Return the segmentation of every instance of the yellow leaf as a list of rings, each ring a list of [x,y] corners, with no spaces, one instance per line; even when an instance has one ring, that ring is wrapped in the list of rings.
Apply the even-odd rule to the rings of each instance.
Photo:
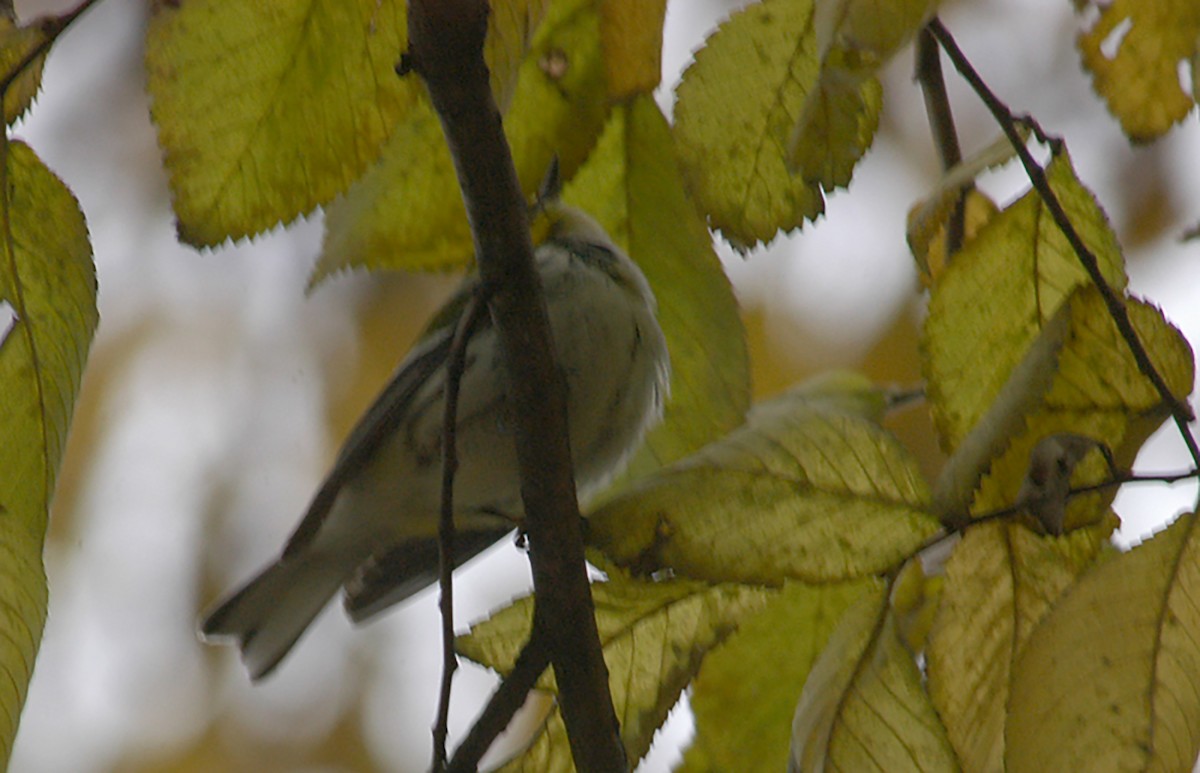
[[[739,425],[749,404],[749,374],[744,332],[730,285],[712,248],[711,237],[687,197],[672,150],[670,129],[651,96],[641,95],[616,108],[586,163],[563,191],[563,200],[591,212],[640,266],[654,290],[658,303],[658,317],[667,339],[672,363],[671,393],[663,423],[653,430],[632,463],[628,475],[635,476],[676,460]]]
[[[816,20],[817,38],[823,52],[838,49],[855,54],[855,58],[867,65],[875,66],[887,60],[912,38],[933,14],[938,4],[937,0],[817,0]]]
[[[326,207],[325,236],[321,255],[309,282],[313,285],[343,270],[359,268],[371,270],[444,270],[468,266],[473,254],[472,240],[453,166],[437,117],[423,100],[408,111],[385,146],[381,158],[345,194]],[[524,192],[532,197],[556,154],[565,177],[574,173],[596,140],[607,113],[599,37],[599,22],[594,0],[572,0],[553,4],[523,60],[504,125]]]
[[[146,66],[153,116],[164,153],[181,239],[193,245],[208,246],[258,233],[307,212],[342,191],[374,160],[399,116],[415,102],[418,79],[400,79],[393,70],[406,45],[404,4],[398,0],[281,0],[269,3],[229,3],[216,0],[190,0],[184,3],[156,3],[147,29]]]
[[[929,384],[929,399],[940,440],[945,448],[953,451],[989,407],[1028,348],[1073,289],[1091,281],[1035,191],[1031,191],[997,215],[961,251],[933,291],[923,337],[923,368]],[[1115,291],[1122,291],[1126,283],[1121,250],[1098,204],[1077,179],[1065,151],[1046,168],[1050,184],[1081,237],[1097,257],[1103,274]]]
[[[855,165],[869,146],[878,124],[883,89],[875,77],[876,72],[931,16],[936,3],[929,0],[910,0],[882,2],[878,0],[816,0],[813,23],[820,65],[816,87],[810,91],[788,141],[787,158],[806,181],[819,183],[826,190],[847,185]]]
[[[1183,66],[1190,70],[1193,83],[1200,83],[1200,70],[1196,65],[1200,51],[1200,5],[1193,0],[1114,0],[1107,2],[1089,2],[1100,15],[1093,27],[1079,36],[1078,43],[1085,67],[1092,72],[1095,90],[1102,96],[1128,136],[1136,142],[1150,141],[1165,133],[1192,110],[1197,96],[1185,90],[1178,74]]]
[[[947,224],[955,209],[959,196],[955,193],[927,199],[924,205],[918,204],[909,212],[907,237],[910,249],[919,267],[921,282],[930,289],[939,281],[949,262],[946,253]],[[975,237],[979,232],[999,211],[994,202],[985,194],[973,188],[966,194],[963,236],[963,244]]]
[[[947,261],[945,253],[945,238],[947,225],[964,191],[968,191],[965,214],[963,241],[973,237],[999,210],[992,200],[973,187],[974,180],[984,171],[1006,163],[1015,155],[1015,150],[1006,135],[946,171],[931,194],[909,210],[906,235],[910,248],[920,269],[923,283],[929,288],[939,279]]]
[[[680,580],[653,582],[633,580],[613,569],[609,581],[592,585],[598,629],[609,674],[610,688],[621,729],[622,738],[631,762],[641,758],[648,751],[653,735],[698,669],[705,654],[727,638],[743,618],[759,610],[771,596],[770,591],[746,586],[705,584]],[[457,648],[464,656],[506,675],[529,636],[533,610],[532,597],[526,597],[496,613],[457,640]],[[521,759],[505,770],[561,770],[566,735],[561,732],[561,718],[556,708],[544,729]],[[553,675],[547,671],[539,688],[554,691]]]
[[[609,98],[620,101],[638,94],[651,94],[661,80],[661,57],[666,0],[607,0],[600,5],[602,49],[607,77]]]
[[[490,84],[496,101],[502,113],[506,112],[514,94],[521,69],[528,56],[533,38],[548,10],[552,0],[489,0],[488,32],[485,40],[484,55],[489,71]]]
[[[1082,572],[1100,556],[1116,521],[1110,517],[1102,524],[1058,538],[1042,538],[1018,524],[989,523],[969,529],[945,565],[945,581],[926,650],[928,689],[964,770],[988,771],[1001,769],[1005,713],[1012,676],[1010,666],[1040,620]]]
[[[72,194],[23,143],[0,141],[0,174],[4,228],[0,238],[0,308],[9,307],[14,318],[11,329],[0,340],[0,516],[0,606],[6,611],[0,618],[0,674],[0,768],[7,762],[46,615],[46,583],[41,556],[49,509],[81,375],[97,322],[95,277],[85,221]]]
[[[808,582],[842,581],[888,570],[941,528],[925,511],[929,495],[914,460],[896,440],[872,421],[845,411],[841,400],[830,400],[827,393],[810,394],[802,387],[751,410],[745,425],[679,462],[635,483],[589,517],[589,541],[619,562],[649,572],[666,566],[683,575],[707,580],[778,584],[787,577]]]
[[[28,57],[33,55],[37,48],[47,42],[47,29],[38,21],[18,27],[10,6],[0,14],[0,80],[12,79],[3,97],[3,111],[5,123],[10,126],[28,109],[40,88],[45,56],[45,51],[28,61]],[[23,67],[20,71],[16,70],[23,62]]]
[[[799,119],[809,93],[817,84],[819,61],[812,21],[812,4],[806,0],[763,0],[735,14],[710,37],[684,75],[676,93],[675,132],[681,164],[690,189],[709,220],[736,247],[746,249],[773,238],[779,230],[790,231],[823,212],[824,202],[820,187],[790,173],[786,150],[789,135]]]
[[[1200,551],[1195,514],[1186,514],[1154,538],[1088,573],[1048,614],[1015,661],[1005,734],[1007,769],[1016,771],[1085,770],[1192,770],[1200,750]]]
[[[855,165],[869,146],[877,128],[882,102],[882,87],[871,71],[854,71],[826,61],[814,87],[807,96],[799,118],[790,136],[788,147],[788,160],[808,183],[819,183],[824,190],[848,186]]]
[[[1169,409],[1148,378],[1139,371],[1128,346],[1112,320],[1098,290],[1089,286],[1075,291],[1063,312],[1069,315],[1068,331],[1053,371],[1053,379],[1043,397],[1025,413],[1021,429],[1011,437],[1004,453],[992,461],[975,497],[974,512],[1014,504],[1024,483],[1031,453],[1043,437],[1063,433],[1081,435],[1103,442],[1111,451],[1118,467],[1129,468],[1145,440],[1169,415]],[[1158,308],[1131,299],[1125,304],[1135,331],[1175,398],[1184,399],[1192,390],[1194,372],[1191,349],[1180,333],[1165,320]],[[1072,498],[1066,509],[1065,528],[1070,529],[1092,521],[1105,512],[1117,489]],[[1092,453],[1079,466],[1070,480],[1077,486],[1106,480],[1111,474],[1100,453]]]
[[[697,727],[693,744],[686,754],[680,773],[729,770],[761,771],[786,769],[791,726],[796,703],[813,662],[823,649],[844,611],[864,593],[879,584],[874,580],[861,580],[853,583],[817,586],[790,583],[760,611],[745,621],[728,641],[707,656],[691,688],[690,703]]]
[[[883,587],[864,595],[845,613],[810,672],[795,712],[789,770],[799,772],[834,770],[881,773],[954,771],[958,768],[945,731],[923,687],[921,671],[899,635]]]

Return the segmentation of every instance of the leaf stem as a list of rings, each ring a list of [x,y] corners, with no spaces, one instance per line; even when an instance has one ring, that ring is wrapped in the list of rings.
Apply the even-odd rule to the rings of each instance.
[[[1196,418],[1189,405],[1172,394],[1167,384],[1150,359],[1131,322],[1123,299],[1108,283],[1101,272],[1097,259],[1078,234],[1049,183],[1044,170],[1032,156],[1020,135],[1018,124],[1027,125],[1039,140],[1050,146],[1053,155],[1060,153],[1063,146],[1062,138],[1048,136],[1030,116],[1015,117],[1011,111],[985,84],[939,19],[935,17],[925,28],[938,42],[958,71],[983,102],[1013,146],[1034,188],[1101,294],[1109,313],[1132,353],[1140,371],[1150,380],[1170,410],[1195,466],[1200,467],[1200,450],[1187,425]]]

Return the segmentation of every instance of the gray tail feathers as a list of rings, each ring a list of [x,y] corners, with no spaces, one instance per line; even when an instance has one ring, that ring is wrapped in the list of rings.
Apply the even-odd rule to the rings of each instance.
[[[436,537],[409,540],[364,563],[346,584],[345,609],[355,623],[362,623],[393,605],[406,599],[438,579],[439,551]],[[512,531],[512,526],[506,526],[499,528],[458,531],[455,536],[453,568],[457,569]]]
[[[335,594],[350,572],[327,556],[300,555],[273,563],[208,615],[201,624],[201,634],[207,640],[232,639],[238,643],[242,657],[252,679],[257,680],[269,674],[279,663]]]

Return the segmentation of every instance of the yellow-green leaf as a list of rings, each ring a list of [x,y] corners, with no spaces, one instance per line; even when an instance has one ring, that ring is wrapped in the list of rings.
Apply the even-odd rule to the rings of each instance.
[[[1063,312],[1069,319],[1067,333],[1053,370],[1053,379],[1043,397],[1025,413],[1021,430],[1013,435],[1005,452],[992,461],[975,497],[975,512],[1013,504],[1025,479],[1031,453],[1042,438],[1059,433],[1072,433],[1092,438],[1108,445],[1118,465],[1127,469],[1145,441],[1169,415],[1169,408],[1147,377],[1140,372],[1126,341],[1122,338],[1097,289],[1089,285],[1074,292]],[[1191,391],[1195,374],[1190,346],[1177,329],[1168,323],[1157,308],[1140,301],[1128,300],[1125,305],[1135,332],[1175,398],[1184,399]],[[1115,493],[1114,489],[1074,498],[1068,505],[1065,518],[1067,529],[1091,522],[1105,512]],[[1093,452],[1076,470],[1072,480],[1076,486],[1101,481],[1111,474],[1101,455]]]
[[[818,0],[816,14],[817,39],[822,51],[839,49],[861,62],[863,66],[877,66],[891,57],[899,48],[907,43],[932,15],[938,4],[937,0],[889,0],[885,3],[878,0]]]
[[[786,150],[789,136],[799,120],[809,92],[816,86],[819,66],[811,3],[807,0],[763,0],[735,14],[710,37],[684,75],[676,94],[675,131],[682,167],[692,193],[711,223],[736,247],[747,248],[772,239],[778,231],[790,231],[823,212],[824,203],[820,187],[790,173]]]
[[[1101,553],[1116,522],[1111,517],[1095,527],[1079,530],[1060,538],[1044,538],[1017,524],[990,523],[969,529],[945,565],[945,580],[926,651],[928,689],[965,771],[1001,770],[1005,713],[1010,690],[1012,662],[1036,626],[1059,597]]]
[[[816,84],[808,93],[802,111],[788,141],[788,160],[806,182],[820,184],[824,190],[848,186],[854,167],[869,146],[876,130],[882,105],[882,87],[872,71],[854,71],[828,61],[822,67]]]
[[[3,98],[3,112],[5,124],[10,126],[26,112],[40,88],[42,72],[45,60],[45,52],[28,59],[47,39],[47,29],[38,22],[29,25],[17,26],[11,7],[0,13],[0,82],[12,79]],[[23,64],[23,68],[18,72],[17,68]]]
[[[660,82],[662,65],[661,58],[666,7],[666,0],[609,0],[600,5],[601,21],[601,37],[610,99],[618,101],[640,94],[651,94]]]
[[[1007,769],[1016,771],[1053,770],[1191,770],[1200,752],[1200,545],[1195,514],[1187,514],[1149,541],[1089,572],[1049,613],[1015,661],[1005,736]]]
[[[146,34],[146,66],[152,111],[169,176],[180,237],[191,244],[207,246],[257,233],[307,212],[345,189],[375,159],[401,113],[413,105],[418,92],[417,78],[400,79],[393,70],[406,45],[404,4],[398,0],[280,0],[268,3],[230,3],[217,0],[189,0],[183,3],[156,3]]]
[[[920,669],[900,636],[883,587],[863,595],[845,613],[810,672],[796,708],[788,770],[796,773],[825,770],[932,773],[959,769],[945,732],[923,686]]]
[[[680,773],[701,773],[707,771],[780,771],[786,769],[793,712],[809,671],[847,607],[877,583],[869,579],[851,583],[820,586],[789,583],[763,610],[746,620],[729,640],[707,656],[693,684],[689,702],[696,721],[696,736],[684,759]]]
[[[46,615],[47,590],[41,554],[51,500],[82,372],[97,321],[95,276],[86,225],[74,197],[25,144],[5,141],[0,158],[5,229],[0,230],[0,308],[9,307],[14,319],[0,346],[0,496],[0,634],[0,768],[7,762]]]
[[[641,95],[613,110],[605,130],[585,165],[563,192],[563,199],[592,213],[640,266],[654,289],[658,304],[658,317],[668,342],[672,368],[671,391],[663,423],[651,432],[644,446],[631,463],[630,475],[638,475],[676,460],[740,424],[750,401],[749,369],[744,332],[732,290],[712,247],[711,237],[685,193],[673,153],[669,127],[651,96]]]
[[[762,608],[772,592],[748,586],[707,584],[678,580],[651,582],[633,580],[614,570],[608,582],[592,584],[598,629],[609,674],[610,688],[629,760],[639,760],[649,748],[653,735],[698,669],[705,654],[728,637],[743,618]],[[529,635],[533,610],[532,597],[525,597],[473,627],[469,634],[458,639],[457,650],[467,657],[503,674],[508,673]],[[558,770],[566,737],[553,728],[561,720],[556,709],[548,721],[548,731],[541,734],[520,760],[507,770]],[[539,687],[554,690],[553,674],[546,672]]]
[[[1093,27],[1079,36],[1078,43],[1085,67],[1092,72],[1095,90],[1103,97],[1129,137],[1136,142],[1150,141],[1165,133],[1193,109],[1197,95],[1185,91],[1179,75],[1180,68],[1189,68],[1193,84],[1200,82],[1200,70],[1197,65],[1200,48],[1200,5],[1192,0],[1114,0],[1110,2],[1092,1],[1086,4],[1096,9],[1099,17]]]
[[[816,86],[809,93],[788,141],[787,158],[806,181],[819,183],[825,190],[848,185],[855,165],[869,147],[878,123],[883,90],[876,77],[877,70],[924,25],[937,3],[930,0],[906,0],[881,3],[876,0],[817,0],[813,20],[820,67]]]
[[[1091,281],[1035,191],[1031,191],[997,215],[961,251],[933,289],[923,336],[923,368],[929,385],[928,394],[940,439],[945,448],[953,451],[984,414],[1043,327],[1074,288]],[[1126,286],[1121,250],[1098,204],[1077,179],[1064,151],[1046,168],[1050,184],[1081,237],[1096,256],[1107,282],[1119,292]]]
[[[589,541],[619,562],[645,572],[665,567],[687,576],[709,580],[778,584],[788,578],[811,582],[841,581],[888,570],[941,528],[925,511],[929,493],[913,458],[896,439],[872,421],[843,409],[845,402],[809,393],[802,387],[752,409],[744,426],[679,462],[636,482],[589,517]]]
[[[340,271],[355,268],[371,269],[440,270],[465,267],[472,260],[473,244],[453,166],[438,120],[428,102],[420,101],[408,111],[385,146],[380,159],[348,191],[327,206],[323,250],[310,282],[315,284]],[[564,176],[573,174],[595,142],[607,113],[596,0],[568,0],[554,3],[537,31],[522,63],[504,125],[524,192],[532,197],[553,159],[557,154]]]

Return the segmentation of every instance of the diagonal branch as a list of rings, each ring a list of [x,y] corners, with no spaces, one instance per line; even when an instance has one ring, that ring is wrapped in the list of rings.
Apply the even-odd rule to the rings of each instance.
[[[482,56],[488,10],[485,0],[410,0],[408,16],[409,50],[401,64],[421,76],[440,119],[455,166],[472,230],[481,279],[492,293],[489,306],[506,365],[536,599],[533,626],[545,635],[559,690],[559,698],[577,770],[616,772],[627,767],[597,629],[584,558],[582,532],[572,469],[562,375],[554,359],[545,304],[534,263],[525,205]]]
[[[1140,371],[1150,380],[1163,400],[1170,408],[1174,420],[1196,466],[1200,468],[1200,450],[1187,425],[1196,418],[1189,405],[1172,394],[1167,384],[1150,359],[1131,322],[1123,299],[1108,283],[1101,272],[1097,259],[1078,234],[1049,183],[1044,170],[1032,156],[1020,135],[1018,124],[1025,124],[1031,128],[1039,140],[1049,145],[1053,153],[1058,153],[1062,146],[1062,139],[1048,137],[1031,117],[1016,118],[1009,109],[985,84],[939,19],[934,18],[927,26],[956,68],[983,102],[1012,144],[1033,186],[1095,285],[1100,291],[1108,311],[1132,353]]]
[[[494,741],[509,724],[518,709],[522,707],[528,694],[549,664],[549,653],[546,646],[545,635],[536,628],[531,632],[531,637],[519,655],[512,670],[499,686],[482,713],[476,720],[467,736],[456,750],[447,768],[447,773],[472,773],[477,770],[479,763]]]

